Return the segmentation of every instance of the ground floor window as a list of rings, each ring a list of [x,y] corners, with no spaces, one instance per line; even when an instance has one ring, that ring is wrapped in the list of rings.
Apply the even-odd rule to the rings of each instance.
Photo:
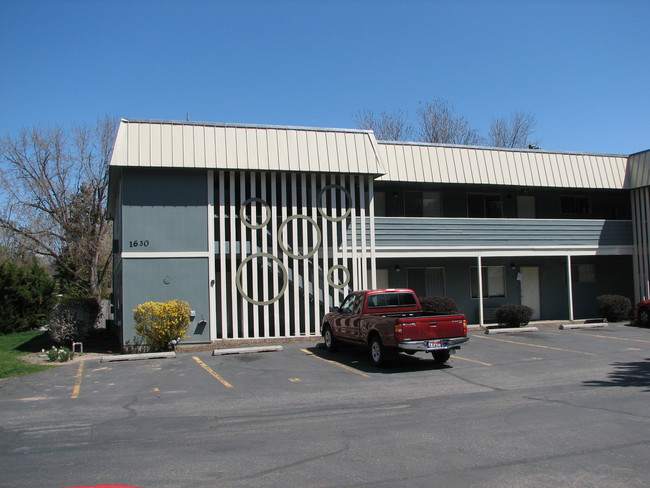
[[[481,268],[482,272],[482,278],[483,298],[505,298],[505,266],[484,266]],[[478,267],[470,267],[471,297],[473,298],[479,298],[479,290]]]
[[[446,296],[445,281],[445,267],[421,267],[419,268],[408,268],[407,273],[408,287],[416,292],[419,297],[435,296]]]

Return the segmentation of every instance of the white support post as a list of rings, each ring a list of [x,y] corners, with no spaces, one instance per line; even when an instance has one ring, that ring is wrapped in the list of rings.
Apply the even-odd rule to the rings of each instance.
[[[477,269],[478,284],[479,306],[479,322],[480,326],[484,326],[484,305],[483,296],[482,273],[482,258],[479,254],[477,257],[478,268]]]
[[[567,283],[569,307],[569,320],[572,321],[574,320],[573,302],[572,283],[572,263],[571,256],[567,254]]]

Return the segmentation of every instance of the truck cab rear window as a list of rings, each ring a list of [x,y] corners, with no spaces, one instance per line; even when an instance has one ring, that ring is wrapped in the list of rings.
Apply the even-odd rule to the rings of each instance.
[[[409,307],[417,305],[414,295],[410,293],[383,293],[381,294],[373,295],[369,296],[367,307],[370,309],[376,308],[397,307]]]

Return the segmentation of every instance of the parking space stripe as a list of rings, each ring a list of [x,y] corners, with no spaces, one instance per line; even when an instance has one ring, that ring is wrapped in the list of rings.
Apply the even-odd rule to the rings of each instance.
[[[643,343],[650,343],[650,340],[626,338],[612,336],[598,335],[590,335],[590,337],[594,337],[608,339],[627,341]]]
[[[79,395],[83,374],[84,365],[84,361],[81,361],[78,368],[75,379],[75,383],[72,394],[70,398],[73,399],[77,399]]]
[[[483,362],[476,360],[471,359],[459,356],[460,355],[454,355],[453,358],[478,364],[490,367],[494,365],[492,364]]]
[[[196,356],[193,356],[193,359],[205,370],[212,376],[218,380],[221,384],[228,388],[233,388],[233,385],[231,384],[222,377],[208,366]]]
[[[598,356],[598,354],[581,351],[573,350],[562,348],[541,345],[509,340],[504,339],[500,339],[476,334],[478,335],[473,335],[473,337],[502,342],[531,347],[568,352],[592,356]]]
[[[367,374],[346,365],[330,360],[317,356],[311,352],[305,349],[301,349],[302,352],[313,357],[329,363],[340,367],[361,376],[366,377],[371,377]]]

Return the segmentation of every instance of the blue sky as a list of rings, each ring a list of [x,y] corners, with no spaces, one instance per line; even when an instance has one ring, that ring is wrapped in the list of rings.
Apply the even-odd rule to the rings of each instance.
[[[444,98],[484,136],[493,117],[519,110],[532,112],[538,121],[534,135],[544,149],[570,151],[627,154],[650,149],[650,0],[456,0],[292,0],[241,1],[95,0],[0,0],[0,94],[0,134],[13,134],[22,127],[91,122],[106,113],[120,117],[184,120],[187,114],[195,121],[353,128],[355,115],[361,110],[388,111],[404,109],[414,119],[419,106],[437,97]]]

